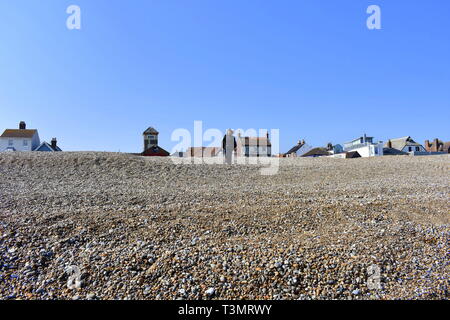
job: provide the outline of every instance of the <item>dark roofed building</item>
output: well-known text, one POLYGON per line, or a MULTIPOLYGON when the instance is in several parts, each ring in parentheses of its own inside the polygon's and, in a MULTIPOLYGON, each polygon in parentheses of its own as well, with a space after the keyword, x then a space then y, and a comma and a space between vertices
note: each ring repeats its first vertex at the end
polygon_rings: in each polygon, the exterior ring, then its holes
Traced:
POLYGON ((149 127, 143 132, 144 150, 141 154, 141 155, 146 156, 157 156, 166 157, 170 155, 169 152, 158 146, 158 138, 159 132, 155 129, 153 127, 149 127))
POLYGON ((151 147, 145 150, 141 155, 146 156, 153 156, 166 157, 170 155, 169 152, 158 146, 153 146, 155 147, 151 147))
POLYGON ((296 154, 301 147, 305 145, 305 140, 301 140, 301 141, 299 140, 296 145, 289 150, 289 151, 285 153, 285 155, 296 154))
POLYGON ((347 152, 345 156, 345 158, 349 159, 354 158, 361 158, 361 155, 356 151, 349 151, 351 152, 347 152))
POLYGON ((44 141, 33 151, 46 152, 61 152, 62 150, 57 146, 57 142, 56 138, 54 138, 51 140, 51 144, 50 144, 44 141))
POLYGON ((387 156, 392 155, 409 155, 407 154, 409 153, 405 152, 392 148, 383 148, 383 155, 387 156))
POLYGON ((301 157, 315 157, 328 156, 332 154, 326 149, 328 148, 316 147, 318 148, 314 148, 302 155, 301 157))
POLYGON ((303 155, 307 152, 313 149, 312 148, 312 147, 303 140, 299 140, 296 145, 292 147, 289 151, 282 155, 284 157, 299 157, 303 155))

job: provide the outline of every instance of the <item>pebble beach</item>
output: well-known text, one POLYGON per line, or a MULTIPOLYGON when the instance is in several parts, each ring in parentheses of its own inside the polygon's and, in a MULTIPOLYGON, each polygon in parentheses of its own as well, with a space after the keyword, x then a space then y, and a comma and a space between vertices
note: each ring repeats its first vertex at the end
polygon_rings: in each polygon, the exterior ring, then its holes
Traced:
POLYGON ((259 165, 197 165, 175 164, 170 158, 144 157, 119 153, 62 152, 58 153, 0 153, 0 299, 193 299, 284 299, 288 300, 331 299, 448 299, 450 284, 450 156, 392 156, 352 159, 312 158, 280 159, 279 173, 272 176, 261 175, 259 165), (77 287, 68 286, 71 265, 80 271, 77 287))

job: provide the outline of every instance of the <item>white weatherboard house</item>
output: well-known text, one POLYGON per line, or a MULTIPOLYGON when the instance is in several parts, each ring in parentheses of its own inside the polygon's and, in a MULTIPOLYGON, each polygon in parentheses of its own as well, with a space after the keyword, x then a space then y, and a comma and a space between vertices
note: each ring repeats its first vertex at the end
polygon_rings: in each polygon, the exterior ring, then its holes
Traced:
POLYGON ((353 151, 357 151, 361 157, 366 157, 383 156, 383 143, 373 143, 374 137, 368 137, 364 134, 365 135, 361 137, 346 143, 344 143, 344 151, 347 152, 353 151))
POLYGON ((6 129, 0 137, 0 151, 33 151, 40 146, 40 140, 37 129, 26 129, 26 124, 22 121, 19 125, 19 129, 6 129))

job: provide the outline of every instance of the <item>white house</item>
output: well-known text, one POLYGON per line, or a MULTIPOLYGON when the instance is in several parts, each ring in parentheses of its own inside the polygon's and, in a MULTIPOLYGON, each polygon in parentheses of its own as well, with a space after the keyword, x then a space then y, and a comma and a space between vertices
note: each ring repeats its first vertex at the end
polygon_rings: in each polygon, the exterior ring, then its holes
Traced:
POLYGON ((37 129, 26 129, 26 124, 22 121, 19 125, 19 129, 6 129, 0 137, 0 151, 33 151, 40 146, 40 140, 37 129))
POLYGON ((266 137, 242 137, 239 131, 237 141, 237 149, 236 147, 238 157, 271 157, 271 143, 269 137, 269 133, 266 134, 266 137))
POLYGON ((375 143, 373 142, 374 138, 372 137, 368 137, 364 134, 362 137, 358 138, 344 144, 344 151, 347 152, 352 151, 356 151, 362 157, 366 157, 383 156, 383 142, 375 143))

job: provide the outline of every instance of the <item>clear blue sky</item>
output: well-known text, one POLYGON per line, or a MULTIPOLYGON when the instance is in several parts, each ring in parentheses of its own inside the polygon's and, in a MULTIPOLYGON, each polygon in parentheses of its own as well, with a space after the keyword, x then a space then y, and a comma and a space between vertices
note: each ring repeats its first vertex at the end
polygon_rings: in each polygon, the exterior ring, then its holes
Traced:
POLYGON ((450 1, 446 0, 288 0, 121 0, 9 0, 0 2, 0 130, 16 126, 20 120, 25 120, 29 127, 38 128, 42 141, 57 136, 63 150, 89 150, 139 152, 142 147, 141 132, 150 125, 160 130, 160 145, 168 150, 177 143, 169 141, 172 131, 177 128, 193 129, 193 120, 203 120, 205 128, 280 128, 281 151, 286 151, 301 137, 317 147, 328 142, 341 143, 366 133, 380 140, 410 135, 420 142, 438 137, 449 141, 450 99, 450 1), (373 3, 382 8, 382 30, 369 31, 366 27, 366 9, 373 3), (82 12, 82 29, 71 31, 66 28, 66 8, 72 4, 80 5, 82 12))

